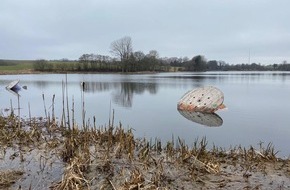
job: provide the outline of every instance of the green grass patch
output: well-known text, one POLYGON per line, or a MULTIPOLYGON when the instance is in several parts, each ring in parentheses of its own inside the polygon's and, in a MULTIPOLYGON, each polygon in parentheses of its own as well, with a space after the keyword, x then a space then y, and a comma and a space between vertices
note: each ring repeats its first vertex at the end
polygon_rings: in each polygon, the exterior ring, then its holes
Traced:
POLYGON ((0 60, 0 72, 11 72, 16 71, 29 70, 33 69, 33 65, 34 61, 30 60, 0 60))
MULTIPOLYGON (((34 71, 34 69, 33 64, 37 61, 35 60, 1 60, 0 58, 0 74, 2 73, 9 74, 25 72, 30 71, 34 71)), ((53 70, 65 70, 65 68, 74 68, 76 62, 78 61, 59 61, 56 60, 52 61, 48 61, 47 63, 51 65, 52 65, 53 70)))

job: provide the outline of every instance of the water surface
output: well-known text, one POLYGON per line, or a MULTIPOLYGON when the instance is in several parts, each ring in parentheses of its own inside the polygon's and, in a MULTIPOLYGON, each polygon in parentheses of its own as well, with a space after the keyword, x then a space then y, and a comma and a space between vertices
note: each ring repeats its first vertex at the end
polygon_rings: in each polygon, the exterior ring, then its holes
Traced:
MULTIPOLYGON (((112 74, 67 74, 68 87, 69 109, 72 110, 72 102, 74 102, 75 117, 78 123, 81 124, 82 98, 81 94, 82 90, 80 83, 85 82, 84 96, 85 102, 86 117, 92 123, 95 115, 97 126, 107 125, 114 109, 114 124, 121 122, 124 128, 133 128, 136 137, 159 138, 164 142, 172 139, 172 135, 184 139, 189 146, 198 138, 206 137, 210 145, 214 144, 226 148, 239 145, 247 147, 251 145, 257 147, 261 141, 266 145, 271 142, 275 145, 275 149, 280 151, 279 156, 290 156, 289 146, 290 142, 290 118, 288 109, 290 108, 290 72, 206 72, 202 73, 169 73, 130 75, 112 74), (224 92, 226 109, 217 111, 216 115, 205 116, 200 114, 197 118, 219 123, 211 128, 206 124, 195 120, 190 113, 183 114, 177 111, 176 106, 178 101, 184 93, 195 88, 210 85, 215 86, 224 92)), ((29 118, 29 105, 32 116, 45 116, 45 105, 48 113, 52 114, 52 98, 55 94, 55 111, 57 116, 61 117, 63 101, 62 82, 66 80, 66 74, 32 74, 28 75, 0 75, 0 107, 2 115, 7 115, 6 109, 11 107, 18 108, 18 97, 4 89, 10 81, 20 79, 19 86, 27 86, 27 90, 22 89, 19 93, 20 113, 22 117, 29 118), (44 94, 45 100, 44 102, 41 94, 44 94)), ((14 113, 19 114, 16 108, 14 113)))

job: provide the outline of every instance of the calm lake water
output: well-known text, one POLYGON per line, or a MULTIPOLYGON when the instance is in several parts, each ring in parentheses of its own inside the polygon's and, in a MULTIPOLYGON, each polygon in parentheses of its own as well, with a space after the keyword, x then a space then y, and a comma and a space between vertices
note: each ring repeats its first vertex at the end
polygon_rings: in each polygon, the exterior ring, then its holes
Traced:
MULTIPOLYGON (((81 99, 82 89, 80 83, 85 81, 85 89, 84 93, 86 117, 92 123, 95 115, 97 126, 106 126, 109 122, 110 110, 114 110, 114 122, 117 126, 121 121, 123 128, 133 128, 136 137, 158 138, 165 142, 171 140, 172 136, 182 138, 189 146, 198 138, 206 137, 210 148, 213 144, 226 148, 239 145, 247 147, 252 144, 256 148, 261 141, 266 145, 271 142, 275 145, 275 149, 280 151, 279 156, 286 157, 290 156, 290 117, 289 113, 290 103, 290 72, 206 72, 204 73, 169 73, 132 75, 110 74, 67 74, 69 105, 72 109, 72 98, 74 101, 75 117, 79 124, 82 124, 81 112, 82 108, 81 99), (196 115, 188 113, 179 113, 177 109, 177 103, 184 93, 195 88, 209 85, 214 86, 224 92, 226 109, 217 111, 217 115, 196 115), (216 123, 216 127, 208 127, 206 122, 216 123)), ((6 90, 5 86, 14 80, 20 80, 19 86, 27 86, 27 90, 21 89, 19 93, 20 111, 21 116, 28 118, 29 114, 29 104, 32 116, 45 116, 44 102, 41 95, 45 94, 45 104, 48 112, 52 113, 52 98, 55 94, 55 108, 56 116, 61 117, 62 109, 62 81, 66 80, 66 74, 33 74, 29 75, 0 75, 0 114, 5 115, 9 113, 6 109, 11 107, 11 101, 14 108, 18 107, 18 97, 6 90)))

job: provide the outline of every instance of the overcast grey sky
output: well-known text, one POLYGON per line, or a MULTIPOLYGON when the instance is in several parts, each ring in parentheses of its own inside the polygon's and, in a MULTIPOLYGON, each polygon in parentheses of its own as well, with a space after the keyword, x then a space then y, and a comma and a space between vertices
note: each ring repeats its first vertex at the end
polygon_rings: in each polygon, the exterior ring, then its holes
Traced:
POLYGON ((91 53, 109 55, 110 43, 127 35, 132 38, 134 51, 142 51, 146 54, 153 49, 159 52, 160 57, 187 57, 191 58, 196 55, 203 55, 209 60, 222 60, 231 64, 248 63, 249 53, 252 62, 267 64, 280 63, 285 60, 290 62, 290 0, 145 0, 43 0, 0 0, 0 59, 59 59, 63 58, 78 59, 83 53, 91 53))

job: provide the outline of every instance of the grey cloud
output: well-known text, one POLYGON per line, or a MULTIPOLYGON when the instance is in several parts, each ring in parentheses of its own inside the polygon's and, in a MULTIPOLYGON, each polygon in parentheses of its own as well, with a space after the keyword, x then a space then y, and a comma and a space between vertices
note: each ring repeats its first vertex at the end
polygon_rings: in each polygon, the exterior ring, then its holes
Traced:
POLYGON ((115 1, 109 0, 86 0, 82 1, 72 0, 44 0, 40 1, 26 0, 2 0, 0 10, 0 20, 1 26, 0 35, 1 39, 0 46, 0 59, 35 59, 39 58, 54 59, 64 58, 77 59, 82 53, 92 53, 109 54, 109 47, 111 42, 124 36, 128 35, 132 37, 134 50, 140 50, 146 52, 152 49, 156 49, 160 55, 169 57, 174 56, 180 57, 185 56, 192 57, 198 54, 205 55, 207 59, 225 60, 230 63, 240 63, 244 60, 248 60, 248 51, 250 50, 253 61, 265 63, 281 62, 285 60, 290 61, 290 53, 289 39, 290 29, 289 14, 290 1, 284 0, 246 0, 242 1, 222 0, 174 0, 170 1, 162 0, 158 1, 124 0, 115 1))

